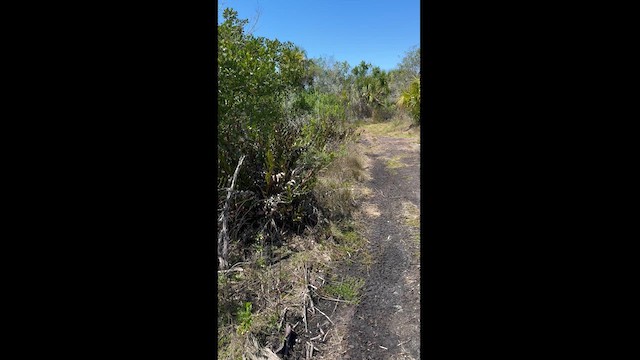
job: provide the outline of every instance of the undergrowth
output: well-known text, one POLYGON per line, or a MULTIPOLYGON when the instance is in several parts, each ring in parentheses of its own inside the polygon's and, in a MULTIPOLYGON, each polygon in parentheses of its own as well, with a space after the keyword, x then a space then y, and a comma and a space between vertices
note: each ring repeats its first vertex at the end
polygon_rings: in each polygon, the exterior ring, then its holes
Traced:
POLYGON ((330 296, 357 304, 359 303, 360 297, 360 291, 364 284, 364 279, 349 277, 341 281, 326 286, 325 290, 330 296))
POLYGON ((372 259, 366 250, 366 239, 351 216, 364 192, 357 191, 368 177, 366 160, 355 143, 357 139, 355 133, 338 152, 333 161, 319 173, 313 192, 317 206, 323 216, 315 227, 307 227, 303 234, 292 233, 283 237, 282 243, 277 246, 257 241, 250 248, 249 256, 230 271, 218 273, 218 348, 221 358, 236 359, 258 351, 253 344, 274 349, 283 341, 283 328, 288 324, 302 323, 302 295, 305 290, 305 270, 308 277, 306 281, 316 287, 314 296, 325 296, 342 299, 353 304, 357 303, 364 280, 353 278, 341 279, 335 273, 340 263, 360 262, 370 266, 372 259), (286 318, 281 317, 286 307, 286 318))

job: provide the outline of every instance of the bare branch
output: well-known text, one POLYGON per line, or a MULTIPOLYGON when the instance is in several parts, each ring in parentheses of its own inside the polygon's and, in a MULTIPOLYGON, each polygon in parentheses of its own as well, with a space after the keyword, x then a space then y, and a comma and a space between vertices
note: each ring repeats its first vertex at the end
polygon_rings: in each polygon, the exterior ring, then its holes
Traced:
POLYGON ((227 197, 223 209, 221 216, 222 222, 222 228, 218 236, 218 244, 219 266, 220 269, 225 269, 228 265, 227 259, 228 255, 228 251, 229 239, 227 227, 229 207, 231 197, 240 168, 245 158, 245 155, 242 155, 239 160, 238 164, 235 170, 230 188, 228 190, 227 197))
POLYGON ((248 36, 249 35, 253 35, 254 32, 260 18, 262 11, 261 9, 256 9, 256 14, 255 19, 253 22, 253 24, 249 31, 247 31, 248 36))
POLYGON ((289 308, 285 307, 282 313, 282 318, 280 322, 278 327, 278 331, 280 330, 285 319, 286 315, 286 313, 288 309, 289 308))
POLYGON ((332 316, 331 314, 332 317, 335 312, 337 308, 338 304, 338 302, 336 302, 335 306, 332 312, 332 316))
POLYGON ((335 325, 331 319, 325 314, 320 310, 319 309, 315 309, 327 318, 331 324, 335 325))
POLYGON ((305 332, 308 332, 307 322, 307 318, 306 314, 307 310, 306 305, 306 301, 303 301, 303 319, 305 327, 305 332))
POLYGON ((326 338, 328 334, 331 329, 329 329, 329 331, 328 329, 326 333, 325 333, 323 338, 322 341, 324 343, 326 338))
POLYGON ((306 297, 308 296, 308 292, 309 292, 307 285, 306 287, 307 281, 307 276, 306 263, 303 263, 304 273, 305 289, 303 293, 303 317, 305 328, 305 332, 308 333, 307 318, 307 314, 306 316, 307 311, 306 302, 306 297))
POLYGON ((396 347, 398 347, 406 343, 411 341, 413 339, 408 339, 410 340, 407 340, 396 345, 396 347))
POLYGON ((218 273, 222 273, 235 272, 244 272, 244 269, 239 267, 237 268, 236 268, 225 270, 218 270, 218 273))

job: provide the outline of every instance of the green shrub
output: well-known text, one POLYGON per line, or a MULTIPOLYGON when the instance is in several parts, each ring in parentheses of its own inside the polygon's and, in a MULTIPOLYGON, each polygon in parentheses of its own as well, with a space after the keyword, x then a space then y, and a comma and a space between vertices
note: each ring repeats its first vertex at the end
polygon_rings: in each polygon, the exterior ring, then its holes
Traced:
POLYGON ((252 302, 245 302, 239 310, 237 314, 237 320, 238 326, 237 330, 238 334, 242 335, 249 331, 251 326, 252 320, 252 302))
POLYGON ((244 155, 245 159, 239 171, 234 190, 239 191, 233 199, 229 219, 231 238, 253 242, 256 238, 247 234, 263 228, 266 235, 261 241, 274 238, 282 228, 303 228, 306 223, 313 225, 317 220, 318 212, 314 209, 312 190, 318 172, 333 160, 337 146, 349 130, 345 123, 345 107, 339 95, 320 93, 309 86, 314 72, 313 62, 306 59, 303 51, 292 43, 252 36, 243 32, 247 21, 239 19, 235 10, 225 9, 224 20, 218 27, 218 165, 219 211, 223 208, 227 193, 225 189, 229 187, 240 157, 244 155))
POLYGON ((399 106, 406 108, 409 112, 415 123, 420 124, 420 77, 416 77, 405 91, 403 91, 400 97, 397 102, 399 106))

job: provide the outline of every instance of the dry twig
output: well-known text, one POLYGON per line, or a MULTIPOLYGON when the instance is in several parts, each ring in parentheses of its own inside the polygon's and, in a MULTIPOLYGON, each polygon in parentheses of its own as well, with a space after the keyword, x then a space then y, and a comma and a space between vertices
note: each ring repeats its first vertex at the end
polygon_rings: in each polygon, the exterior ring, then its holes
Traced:
POLYGON ((306 352, 306 359, 311 359, 313 355, 313 352, 314 350, 319 351, 318 349, 314 347, 312 343, 308 342, 306 342, 307 347, 306 352))
POLYGON ((335 325, 331 319, 324 313, 321 310, 317 309, 318 311, 319 312, 327 318, 331 324, 335 325))
POLYGON ((308 360, 312 358, 313 354, 313 345, 309 342, 307 342, 306 345, 306 359, 308 360))
POLYGON ((286 315, 286 313, 288 309, 289 308, 285 307, 282 313, 281 320, 279 323, 278 328, 278 333, 282 327, 282 325, 285 319, 286 315))
POLYGON ((315 309, 314 304, 310 295, 309 296, 309 292, 307 290, 306 296, 308 297, 310 304, 310 309, 313 315, 314 313, 315 315, 315 309))
POLYGON ((328 329, 326 333, 325 333, 323 338, 322 341, 324 343, 326 338, 328 334, 331 329, 329 329, 329 331, 328 329))
POLYGON ((328 297, 324 296, 321 295, 316 292, 314 292, 318 297, 327 300, 337 302, 341 302, 349 304, 353 304, 353 302, 349 301, 342 300, 328 297))
POLYGON ((237 268, 236 268, 225 270, 218 270, 218 273, 222 273, 237 272, 244 272, 244 269, 239 267, 237 268))
POLYGON ((305 332, 308 332, 307 320, 306 311, 307 313, 306 305, 306 301, 303 301, 303 320, 305 327, 305 332))
POLYGON ((408 339, 410 340, 407 340, 396 345, 396 347, 398 347, 402 345, 411 341, 413 339, 408 339))
POLYGON ((295 339, 296 334, 295 333, 290 325, 291 324, 287 324, 285 330, 285 337, 283 342, 280 346, 275 352, 277 354, 281 353, 286 357, 291 350, 291 346, 292 346, 295 339))
POLYGON ((332 317, 335 312, 337 308, 338 304, 338 302, 336 302, 335 306, 332 312, 332 316, 331 314, 332 317))

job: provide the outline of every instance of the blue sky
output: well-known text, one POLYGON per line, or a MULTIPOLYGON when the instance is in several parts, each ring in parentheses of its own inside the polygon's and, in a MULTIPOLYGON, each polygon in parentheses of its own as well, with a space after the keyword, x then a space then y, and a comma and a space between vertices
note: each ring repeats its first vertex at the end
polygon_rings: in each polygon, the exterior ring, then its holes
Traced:
POLYGON ((228 6, 238 11, 239 17, 250 20, 247 30, 255 24, 254 35, 282 41, 290 41, 304 49, 309 58, 323 57, 332 58, 337 61, 347 61, 352 66, 357 65, 362 59, 386 70, 394 68, 402 59, 405 52, 415 46, 420 46, 420 0, 415 0, 218 0, 219 11, 218 22, 222 21, 222 10, 228 6))

